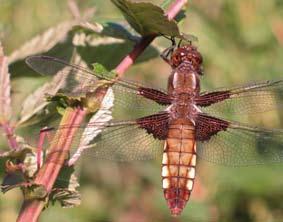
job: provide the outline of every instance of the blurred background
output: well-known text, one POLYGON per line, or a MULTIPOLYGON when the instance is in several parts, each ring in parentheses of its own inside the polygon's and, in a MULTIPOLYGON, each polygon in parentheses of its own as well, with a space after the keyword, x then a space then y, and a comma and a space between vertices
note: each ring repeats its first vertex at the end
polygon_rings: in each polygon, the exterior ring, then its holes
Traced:
MULTIPOLYGON (((234 168, 215 165, 201 160, 198 161, 196 184, 191 198, 181 217, 177 218, 171 217, 163 196, 161 185, 161 174, 160 159, 153 161, 130 163, 115 163, 107 161, 93 161, 92 165, 85 166, 81 178, 81 184, 82 204, 78 207, 70 209, 64 209, 57 205, 50 207, 42 213, 41 221, 98 221, 136 222, 151 221, 255 221, 283 221, 283 164, 273 164, 262 166, 239 167, 234 168)), ((192 34, 198 37, 197 45, 204 58, 204 69, 205 73, 202 79, 202 89, 213 89, 217 87, 238 85, 246 82, 282 78, 283 72, 283 2, 279 0, 240 0, 236 1, 224 0, 194 0, 189 2, 186 13, 186 18, 180 24, 181 31, 192 34)), ((10 55, 31 39, 49 28, 72 18, 67 1, 45 0, 0 0, 0 39, 6 55, 10 55)), ((126 72, 125 77, 150 84, 157 87, 166 87, 167 78, 171 69, 157 56, 158 52, 151 50, 126 72)), ((45 78, 29 70, 21 59, 11 64, 10 69, 12 84, 13 112, 16 118, 21 108, 20 103, 31 93, 46 81, 45 78)), ((80 48, 85 51, 85 61, 90 62, 98 61, 110 68, 114 68, 130 48, 128 43, 118 43, 113 46, 103 42, 89 49, 80 48)), ((110 21, 123 22, 123 17, 115 6, 109 1, 96 0, 76 1, 82 10, 92 7, 97 11, 89 21, 96 22, 110 21)), ((21 191, 13 190, 4 195, 0 193, 0 221, 15 221, 22 202, 21 191)), ((242 119, 253 124, 271 127, 283 127, 283 118, 282 111, 276 111, 271 114, 256 116, 251 115, 242 119)), ((56 56, 70 53, 69 44, 65 43, 51 53, 56 56)), ((160 38, 154 41, 154 45, 163 48, 167 47, 171 44, 168 40, 160 38)), ((1 150, 8 149, 5 140, 1 140, 1 150)), ((150 1, 159 4, 163 1, 150 1)), ((34 131, 39 129, 34 127, 34 131)))

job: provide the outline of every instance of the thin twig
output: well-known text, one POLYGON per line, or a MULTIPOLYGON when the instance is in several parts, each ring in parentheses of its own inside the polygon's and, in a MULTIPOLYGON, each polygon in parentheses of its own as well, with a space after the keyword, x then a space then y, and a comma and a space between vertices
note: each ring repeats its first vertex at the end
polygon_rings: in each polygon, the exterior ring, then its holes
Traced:
POLYGON ((11 126, 11 124, 10 119, 12 110, 11 105, 11 90, 10 75, 8 69, 8 58, 4 55, 4 51, 0 41, 0 126, 4 132, 8 142, 9 148, 15 150, 19 148, 14 132, 14 127, 11 126))
POLYGON ((1 127, 3 130, 7 139, 9 147, 11 148, 9 149, 13 149, 15 150, 19 149, 19 146, 17 141, 16 138, 15 134, 14 129, 11 125, 9 121, 1 123, 1 127))

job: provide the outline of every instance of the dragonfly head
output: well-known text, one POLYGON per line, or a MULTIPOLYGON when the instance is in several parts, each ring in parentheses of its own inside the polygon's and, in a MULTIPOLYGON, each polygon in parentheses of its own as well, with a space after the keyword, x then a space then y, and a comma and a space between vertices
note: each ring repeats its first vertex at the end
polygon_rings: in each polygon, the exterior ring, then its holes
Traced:
POLYGON ((194 46, 190 44, 186 44, 174 50, 174 52, 172 53, 170 62, 172 67, 174 68, 178 67, 181 63, 189 63, 196 72, 200 75, 202 75, 203 74, 202 69, 202 63, 203 61, 202 56, 195 46, 194 46))

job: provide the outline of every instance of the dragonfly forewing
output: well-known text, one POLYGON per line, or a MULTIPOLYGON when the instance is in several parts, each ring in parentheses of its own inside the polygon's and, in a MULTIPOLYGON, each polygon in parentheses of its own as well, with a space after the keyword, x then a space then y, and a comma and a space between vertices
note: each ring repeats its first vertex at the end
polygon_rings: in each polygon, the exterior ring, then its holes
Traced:
POLYGON ((135 109, 139 117, 157 112, 163 110, 170 100, 166 93, 161 90, 153 90, 153 89, 134 82, 116 79, 114 84, 114 80, 108 77, 107 73, 103 74, 92 71, 86 66, 82 66, 68 63, 67 62, 57 58, 46 56, 31 56, 26 59, 27 64, 35 70, 35 71, 44 75, 54 75, 59 72, 68 77, 65 86, 61 90, 62 93, 74 97, 79 97, 84 96, 95 90, 96 87, 104 83, 113 89, 115 97, 114 105, 115 109, 119 110, 123 109, 126 113, 125 109, 131 112, 135 109))
POLYGON ((276 80, 274 81, 267 81, 249 84, 242 86, 231 88, 222 88, 218 90, 211 92, 206 92, 201 94, 199 98, 196 99, 196 102, 201 108, 204 112, 210 113, 219 117, 224 115, 228 115, 232 116, 236 115, 251 114, 261 113, 273 110, 282 109, 283 107, 283 80, 276 80))

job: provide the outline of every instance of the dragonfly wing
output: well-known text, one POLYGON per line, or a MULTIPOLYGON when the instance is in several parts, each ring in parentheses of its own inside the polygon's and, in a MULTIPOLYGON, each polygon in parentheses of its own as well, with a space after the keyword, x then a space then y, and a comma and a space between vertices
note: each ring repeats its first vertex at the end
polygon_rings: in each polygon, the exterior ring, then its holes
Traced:
POLYGON ((207 114, 199 114, 196 122, 197 152, 200 158, 204 159, 210 162, 230 166, 240 166, 260 164, 280 162, 283 161, 283 130, 272 130, 253 127, 235 122, 231 122, 206 115, 207 114))
MULTIPOLYGON (((44 75, 54 75, 59 72, 67 75, 66 86, 60 91, 71 96, 82 96, 93 91, 101 79, 106 81, 113 82, 113 79, 106 74, 99 74, 92 71, 85 65, 80 65, 71 64, 57 58, 46 56, 31 56, 26 59, 27 64, 35 70, 35 71, 44 75)), ((164 105, 170 105, 170 99, 168 95, 161 90, 156 90, 137 83, 123 80, 115 80, 115 84, 111 84, 115 97, 114 106, 117 110, 126 109, 133 114, 133 109, 139 113, 137 116, 142 116, 151 114, 155 112, 158 112, 164 109, 164 105)))
MULTIPOLYGON (((91 138, 93 133, 99 132, 97 136, 87 145, 85 143, 84 147, 78 147, 81 140, 78 136, 72 143, 74 152, 78 149, 83 149, 83 156, 104 159, 120 161, 124 161, 143 160, 157 158, 162 153, 163 141, 166 138, 169 115, 166 111, 132 121, 113 121, 106 123, 93 122, 88 124, 90 135, 91 138)), ((78 128, 78 134, 83 134, 85 138, 88 136, 84 128, 78 128)), ((66 130, 67 126, 62 126, 62 128, 58 128, 55 132, 59 130, 66 130)), ((52 145, 56 147, 57 140, 52 140, 52 145)))
POLYGON ((280 108, 283 106, 282 100, 283 96, 283 80, 279 80, 275 81, 268 81, 250 84, 243 86, 236 87, 229 89, 221 89, 211 92, 204 92, 196 99, 196 103, 200 106, 203 112, 211 113, 216 116, 231 115, 245 114, 258 113, 264 112, 280 108))

